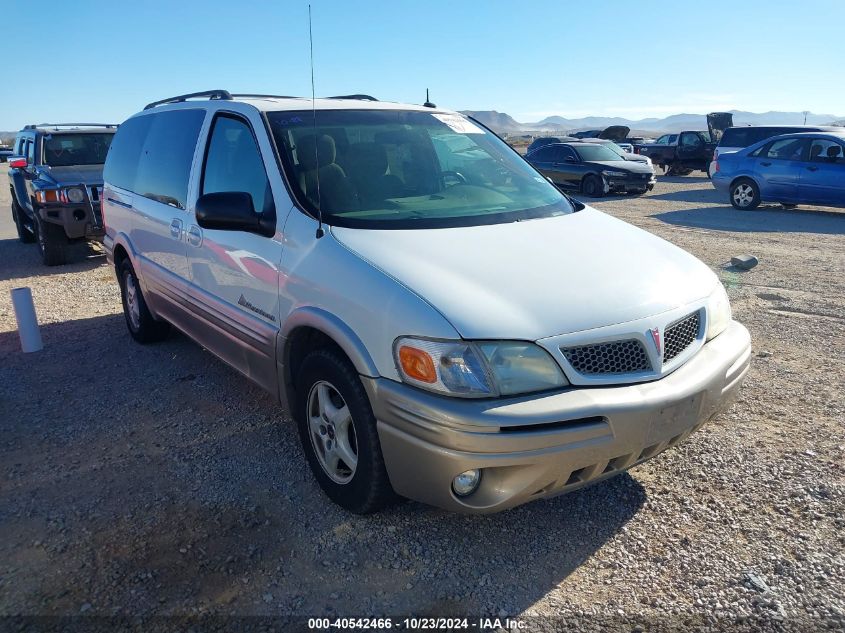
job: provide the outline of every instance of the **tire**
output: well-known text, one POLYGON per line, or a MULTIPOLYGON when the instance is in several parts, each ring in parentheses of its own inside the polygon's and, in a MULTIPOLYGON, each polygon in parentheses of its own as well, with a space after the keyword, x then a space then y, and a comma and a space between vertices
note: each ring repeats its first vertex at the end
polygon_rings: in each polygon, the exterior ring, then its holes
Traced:
POLYGON ((118 266, 118 275, 121 291, 121 297, 125 319, 131 336, 139 343, 146 344, 164 340, 170 332, 170 326, 167 322, 155 320, 148 308, 135 272, 129 259, 124 259, 118 266))
POLYGON ((311 469, 321 488, 330 499, 348 511, 357 514, 367 514, 380 510, 398 499, 390 484, 381 451, 375 418, 369 400, 356 371, 349 362, 338 353, 330 349, 320 349, 310 353, 304 360, 296 380, 294 412, 303 449, 311 469))
POLYGON ((15 200, 13 199, 11 206, 12 215, 16 228, 19 241, 23 243, 31 243, 35 241, 36 237, 32 231, 25 225, 22 217, 25 213, 19 206, 15 200))
POLYGON ((63 228, 54 224, 44 222, 36 215, 33 220, 39 253, 44 264, 51 267, 65 264, 67 260, 68 240, 63 228))
POLYGON ((588 196, 596 198, 603 196, 601 181, 594 175, 590 174, 583 179, 581 187, 583 193, 588 196))
POLYGON ((731 184, 729 196, 732 206, 739 210, 751 210, 757 208, 761 202, 759 188, 755 182, 748 178, 741 178, 731 184))

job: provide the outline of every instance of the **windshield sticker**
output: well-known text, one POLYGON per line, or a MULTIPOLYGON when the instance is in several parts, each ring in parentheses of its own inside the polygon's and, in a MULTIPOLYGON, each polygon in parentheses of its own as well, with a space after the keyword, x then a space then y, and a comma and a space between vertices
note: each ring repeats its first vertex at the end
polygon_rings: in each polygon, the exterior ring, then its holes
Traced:
POLYGON ((463 134, 484 134, 484 131, 466 118, 458 114, 432 113, 434 117, 446 125, 455 132, 463 134))

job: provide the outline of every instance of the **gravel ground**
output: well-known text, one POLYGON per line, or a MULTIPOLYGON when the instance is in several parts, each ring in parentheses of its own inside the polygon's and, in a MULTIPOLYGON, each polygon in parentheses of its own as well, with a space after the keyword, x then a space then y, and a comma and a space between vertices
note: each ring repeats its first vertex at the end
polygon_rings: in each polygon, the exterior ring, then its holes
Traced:
POLYGON ((38 263, 35 247, 15 241, 7 191, 0 199, 0 615, 323 615, 434 614, 523 615, 532 629, 652 630, 688 627, 806 630, 845 629, 845 474, 843 468, 845 401, 845 213, 823 210, 737 212, 724 204, 703 177, 660 178, 655 191, 642 198, 616 197, 597 201, 594 205, 688 249, 718 271, 728 285, 736 317, 751 329, 755 357, 739 402, 682 444, 634 470, 588 489, 488 517, 459 516, 409 502, 372 517, 350 516, 331 504, 313 483, 289 418, 270 397, 182 335, 146 348, 133 343, 126 331, 114 277, 95 248, 80 248, 74 264, 49 270, 38 263), (31 286, 46 348, 38 354, 20 355, 8 289, 31 286), (731 255, 755 254, 761 263, 748 273, 727 266, 731 255))

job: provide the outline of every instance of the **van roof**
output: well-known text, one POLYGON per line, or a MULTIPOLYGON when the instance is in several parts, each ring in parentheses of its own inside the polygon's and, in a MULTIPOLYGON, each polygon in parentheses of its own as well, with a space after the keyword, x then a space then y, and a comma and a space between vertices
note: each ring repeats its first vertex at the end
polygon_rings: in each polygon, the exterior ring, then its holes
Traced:
POLYGON ((243 94, 231 93, 225 90, 210 90, 201 92, 179 95, 147 104, 143 110, 147 110, 166 105, 202 100, 236 102, 246 103, 261 111, 277 111, 310 109, 325 110, 346 110, 350 109, 373 110, 409 110, 447 112, 451 111, 429 106, 380 101, 370 95, 362 94, 345 95, 312 99, 308 97, 285 96, 281 95, 243 94))

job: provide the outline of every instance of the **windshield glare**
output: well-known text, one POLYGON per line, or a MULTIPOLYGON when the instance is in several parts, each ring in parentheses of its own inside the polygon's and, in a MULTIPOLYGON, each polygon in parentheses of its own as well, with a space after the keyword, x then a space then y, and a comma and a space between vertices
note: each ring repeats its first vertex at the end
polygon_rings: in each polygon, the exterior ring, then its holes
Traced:
POLYGON ((313 215, 319 203, 324 222, 341 226, 368 228, 434 228, 498 223, 570 213, 573 209, 566 198, 500 139, 459 114, 394 110, 325 110, 314 113, 310 111, 272 112, 267 115, 288 179, 301 205, 313 215))
POLYGON ((576 150, 583 161, 616 161, 620 160, 620 155, 603 145, 595 144, 586 144, 575 147, 576 150))
POLYGON ((108 149, 113 137, 113 133, 90 133, 68 134, 48 134, 44 136, 43 151, 43 163, 53 167, 104 164, 108 149))

